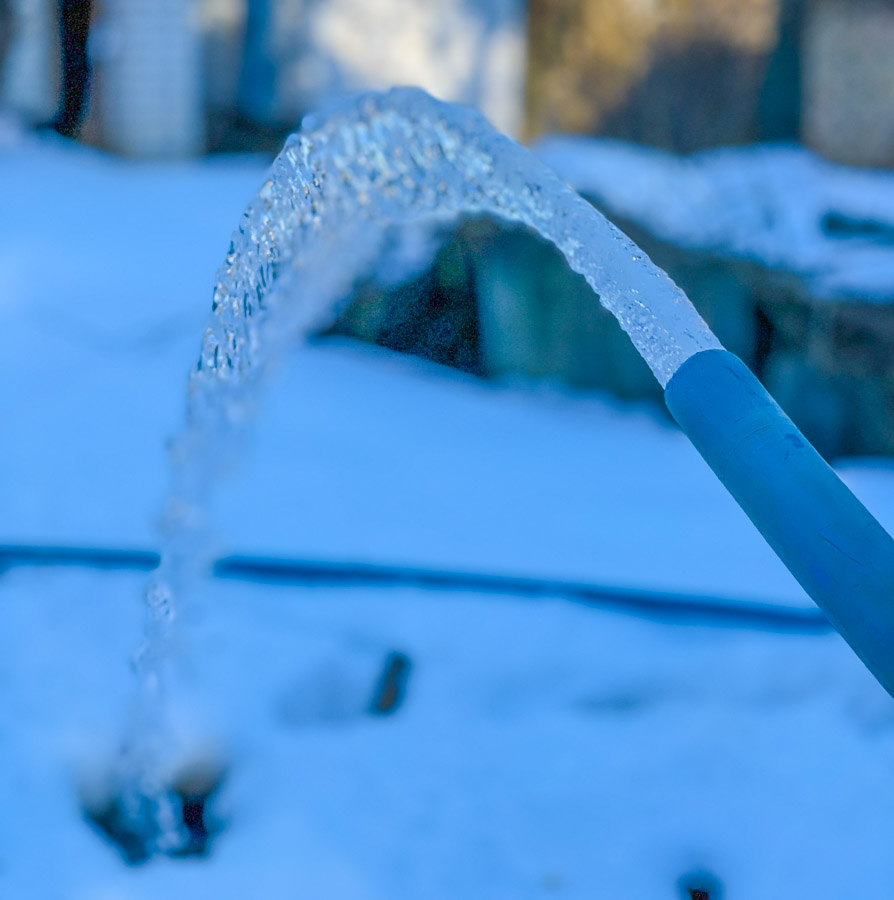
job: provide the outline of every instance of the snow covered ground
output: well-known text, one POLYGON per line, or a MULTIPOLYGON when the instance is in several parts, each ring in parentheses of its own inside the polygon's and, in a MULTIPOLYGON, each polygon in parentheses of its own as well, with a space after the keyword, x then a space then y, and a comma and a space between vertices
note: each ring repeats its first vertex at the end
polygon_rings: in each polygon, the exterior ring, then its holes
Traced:
MULTIPOLYGON (((411 590, 274 587, 208 580, 183 616, 179 662, 183 687, 172 707, 186 746, 222 757, 229 773, 214 810, 224 827, 206 860, 160 860, 132 869, 83 822, 77 786, 101 773, 119 741, 132 689, 127 661, 139 638, 142 575, 23 567, 0 574, 0 704, 0 896, 61 900, 132 900, 164 896, 388 898, 676 897, 683 873, 708 869, 735 898, 887 896, 894 876, 888 838, 894 815, 894 706, 836 635, 781 634, 700 624, 670 625, 547 599, 411 590), (397 649, 412 660, 406 703, 394 716, 376 719, 366 713, 384 658, 397 649)), ((332 342, 302 349, 272 378, 240 465, 214 498, 214 524, 221 551, 410 565, 581 581, 803 607, 810 604, 688 444, 658 412, 552 386, 489 384, 372 348, 332 342)), ((185 374, 197 352, 214 273, 242 208, 263 178, 260 161, 224 160, 173 166, 132 165, 82 151, 8 139, 0 154, 0 305, 5 337, 0 362, 0 542, 152 548, 166 483, 164 444, 183 416, 185 374)), ((887 528, 894 529, 894 472, 887 463, 856 460, 841 471, 887 528)))

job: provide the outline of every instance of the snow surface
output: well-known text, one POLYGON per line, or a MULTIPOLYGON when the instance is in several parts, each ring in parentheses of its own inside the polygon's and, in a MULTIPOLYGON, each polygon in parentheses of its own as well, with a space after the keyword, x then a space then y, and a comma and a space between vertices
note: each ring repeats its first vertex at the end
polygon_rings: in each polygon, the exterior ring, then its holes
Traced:
POLYGON ((802 637, 690 626, 671 627, 557 601, 526 602, 471 594, 275 589, 220 583, 206 586, 184 639, 190 702, 179 701, 184 746, 224 757, 230 769, 216 812, 224 827, 206 860, 158 860, 131 870, 79 819, 76 785, 95 776, 113 752, 128 695, 127 653, 138 637, 140 577, 22 570, 4 576, 2 648, 4 710, 0 798, 0 895, 44 900, 153 900, 163 897, 504 898, 675 897, 674 884, 687 871, 707 868, 725 884, 727 900, 888 896, 894 871, 889 838, 894 805, 894 710, 889 699, 836 636, 802 637), (396 715, 381 720, 364 715, 381 661, 394 648, 413 659, 406 704, 396 715))
MULTIPOLYGON (((117 745, 132 689, 127 661, 140 636, 141 575, 19 569, 0 575, 0 704, 0 897, 118 900, 166 896, 388 898, 675 897, 677 877, 696 868, 712 870, 735 898, 888 896, 894 873, 888 838, 894 810, 894 706, 835 634, 810 637, 651 622, 568 604, 461 593, 280 588, 204 582, 182 621, 182 690, 171 702, 185 748, 224 758, 229 773, 216 810, 224 827, 207 860, 159 860, 132 870, 81 821, 77 786, 99 776, 117 745), (407 704, 393 717, 375 720, 364 713, 384 658, 396 648, 412 659, 407 704)), ((570 392, 558 385, 489 384, 372 348, 330 342, 302 349, 274 376, 237 469, 215 498, 214 521, 221 550, 540 576, 807 606, 806 598, 688 444, 657 411, 570 392)), ((0 312, 4 320, 0 405, 0 542, 151 547, 166 485, 164 445, 183 412, 185 376, 198 351, 214 273, 240 211, 264 177, 257 159, 141 167, 25 137, 0 149, 0 312)), ((894 473, 885 461, 855 461, 843 475, 884 525, 894 529, 894 473)))
POLYGON ((776 145, 719 148, 682 158, 659 150, 611 140, 566 135, 545 138, 537 145, 538 154, 577 190, 595 201, 604 212, 641 225, 659 238, 684 247, 759 261, 769 267, 792 271, 804 278, 816 298, 891 303, 894 291, 894 172, 857 169, 835 165, 798 146, 776 145), (851 225, 850 234, 828 228, 825 223, 828 216, 851 225))

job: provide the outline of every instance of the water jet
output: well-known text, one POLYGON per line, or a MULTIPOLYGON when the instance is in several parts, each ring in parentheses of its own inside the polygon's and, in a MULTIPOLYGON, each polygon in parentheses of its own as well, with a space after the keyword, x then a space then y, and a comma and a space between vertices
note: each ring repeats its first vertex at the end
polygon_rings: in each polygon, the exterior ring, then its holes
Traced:
MULTIPOLYGON (((665 391, 666 404, 685 433, 800 583, 890 694, 894 687, 894 542, 807 442, 741 361, 724 350, 679 288, 629 240, 528 151, 494 130, 478 113, 442 103, 415 89, 395 89, 388 93, 365 95, 307 120, 276 159, 266 182, 243 215, 213 289, 212 312, 197 364, 190 377, 187 426, 173 445, 174 484, 165 514, 163 560, 148 592, 146 640, 138 665, 144 704, 159 705, 178 597, 187 591, 191 576, 211 566, 204 511, 207 497, 249 418, 265 372, 293 342, 325 324, 355 282, 377 258, 392 225, 481 213, 528 226, 553 243, 623 327, 665 391)), ((158 723, 156 715, 136 719, 158 723)))

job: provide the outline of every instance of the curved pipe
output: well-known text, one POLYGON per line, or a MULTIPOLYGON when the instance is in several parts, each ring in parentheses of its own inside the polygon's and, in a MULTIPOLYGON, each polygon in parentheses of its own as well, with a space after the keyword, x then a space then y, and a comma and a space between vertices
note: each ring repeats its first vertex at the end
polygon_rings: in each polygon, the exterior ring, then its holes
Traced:
POLYGON ((790 571, 885 689, 894 697, 894 541, 814 449, 739 358, 725 350, 707 350, 694 355, 681 365, 664 390, 667 407, 690 440, 790 571))

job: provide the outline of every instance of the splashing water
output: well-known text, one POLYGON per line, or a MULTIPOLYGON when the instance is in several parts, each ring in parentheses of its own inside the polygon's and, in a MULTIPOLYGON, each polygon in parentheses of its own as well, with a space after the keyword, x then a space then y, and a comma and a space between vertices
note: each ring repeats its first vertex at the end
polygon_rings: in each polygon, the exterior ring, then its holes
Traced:
POLYGON ((204 518, 206 498, 251 411, 256 386, 268 365, 300 336, 326 323, 358 278, 367 273, 384 245, 388 226, 419 220, 454 218, 462 214, 488 214, 530 227, 555 245, 618 320, 663 386, 685 360, 698 351, 721 346, 680 289, 629 240, 526 149, 497 132, 476 112, 437 101, 419 89, 400 88, 384 94, 367 94, 322 116, 308 118, 274 161, 269 177, 244 213, 214 287, 211 319, 203 337, 200 359, 190 377, 186 428, 172 446, 174 484, 163 518, 163 562, 147 591, 146 638, 135 659, 141 697, 126 748, 124 804, 133 818, 153 818, 155 850, 177 843, 175 820, 164 794, 155 758, 164 739, 162 678, 171 647, 175 595, 211 562, 204 518))

